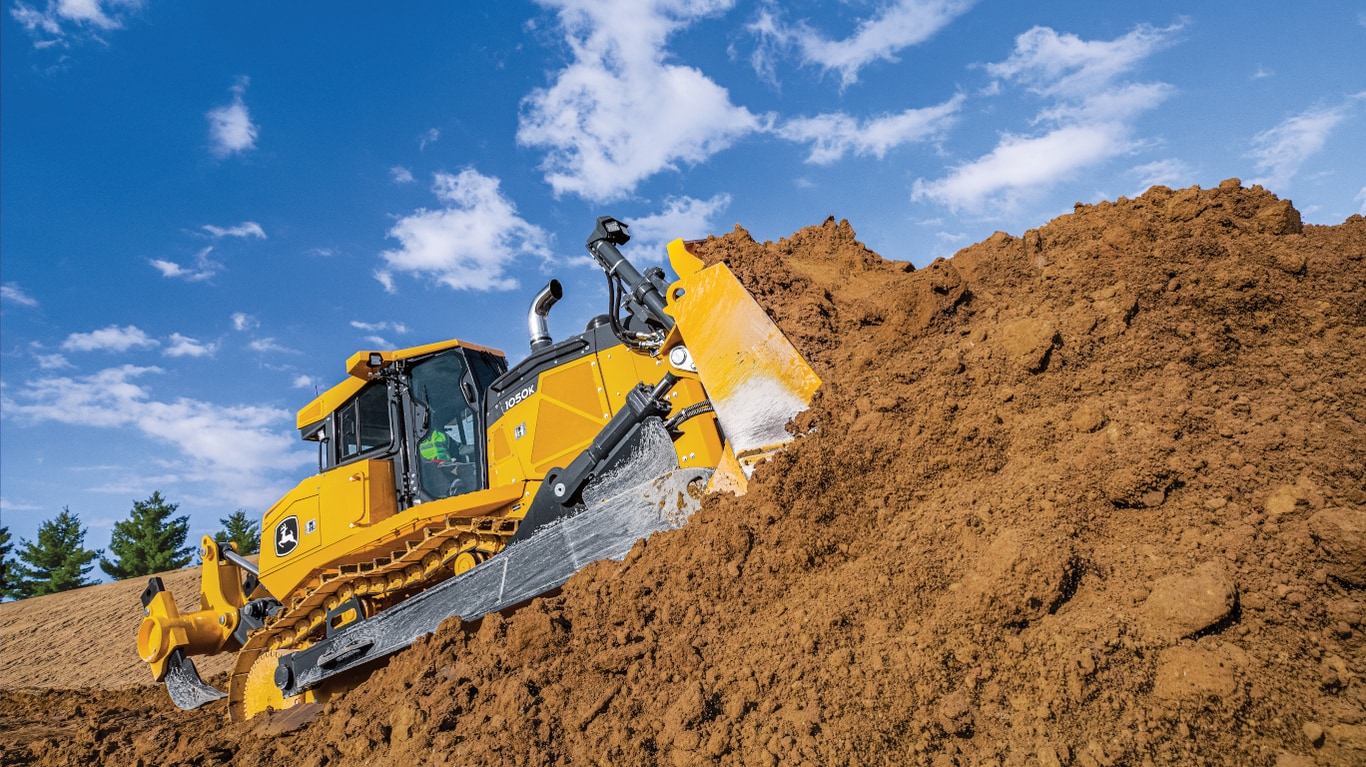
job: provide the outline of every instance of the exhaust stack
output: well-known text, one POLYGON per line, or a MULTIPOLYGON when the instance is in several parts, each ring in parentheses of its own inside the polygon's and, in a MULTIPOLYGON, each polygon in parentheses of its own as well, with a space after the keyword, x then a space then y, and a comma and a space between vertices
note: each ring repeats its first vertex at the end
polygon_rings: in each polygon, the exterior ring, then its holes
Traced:
POLYGON ((528 325, 530 337, 530 349, 534 353, 553 344, 549 330, 547 318, 551 308, 563 295, 562 287, 558 280, 552 279, 536 296, 533 301, 528 316, 528 325))

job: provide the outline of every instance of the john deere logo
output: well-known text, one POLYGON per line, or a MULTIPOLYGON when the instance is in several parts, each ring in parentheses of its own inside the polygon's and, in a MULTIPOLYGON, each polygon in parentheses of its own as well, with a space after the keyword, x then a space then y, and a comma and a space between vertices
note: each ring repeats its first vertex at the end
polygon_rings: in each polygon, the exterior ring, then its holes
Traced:
POLYGON ((297 516, 289 516, 276 525, 274 536, 274 548, 276 557, 283 557, 289 554, 297 547, 299 530, 297 516))

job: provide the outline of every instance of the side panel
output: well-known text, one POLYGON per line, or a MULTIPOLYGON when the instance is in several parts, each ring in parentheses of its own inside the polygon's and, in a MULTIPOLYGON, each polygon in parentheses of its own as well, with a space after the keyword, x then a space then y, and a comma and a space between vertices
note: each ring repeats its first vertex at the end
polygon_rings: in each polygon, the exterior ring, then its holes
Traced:
POLYGON ((291 590, 313 570, 323 564, 327 557, 320 555, 334 550, 335 546, 356 535, 358 531, 392 517, 397 512, 392 463, 388 460, 362 460, 306 479, 267 512, 263 520, 260 560, 261 578, 268 591, 277 596, 291 590), (291 546, 291 539, 298 542, 291 546))
POLYGON ((506 409, 489 430, 490 486, 495 487, 527 480, 540 480, 548 469, 567 463, 585 448, 611 416, 612 411, 605 393, 596 356, 590 354, 540 374, 532 391, 518 403, 506 409))

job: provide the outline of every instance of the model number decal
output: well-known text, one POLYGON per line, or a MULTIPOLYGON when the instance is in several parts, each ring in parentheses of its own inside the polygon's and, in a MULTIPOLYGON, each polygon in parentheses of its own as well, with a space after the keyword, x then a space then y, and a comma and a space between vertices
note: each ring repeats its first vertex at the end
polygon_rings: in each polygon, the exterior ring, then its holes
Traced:
POLYGON ((532 384, 515 393, 503 401, 499 406, 501 411, 505 413, 513 407, 534 394, 536 390, 536 385, 532 384))

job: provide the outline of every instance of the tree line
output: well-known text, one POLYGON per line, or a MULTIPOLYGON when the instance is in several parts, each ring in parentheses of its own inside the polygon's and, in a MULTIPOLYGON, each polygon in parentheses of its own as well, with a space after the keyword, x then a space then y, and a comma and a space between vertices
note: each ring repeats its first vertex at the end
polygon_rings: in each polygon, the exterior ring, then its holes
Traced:
MULTIPOLYGON (((162 497, 158 490, 146 499, 134 502, 128 518, 114 524, 107 557, 104 550, 87 550, 84 545, 87 529, 67 506, 56 517, 42 522, 35 541, 20 539, 15 560, 10 555, 14 549, 8 527, 0 526, 0 598, 20 599, 65 591, 95 584, 88 576, 97 560, 102 571, 114 580, 142 577, 190 565, 195 547, 186 545, 189 515, 174 516, 179 506, 162 497)), ((212 536, 220 544, 235 543, 240 554, 253 554, 259 552, 260 536, 259 524, 241 508, 219 522, 224 527, 212 536)))

